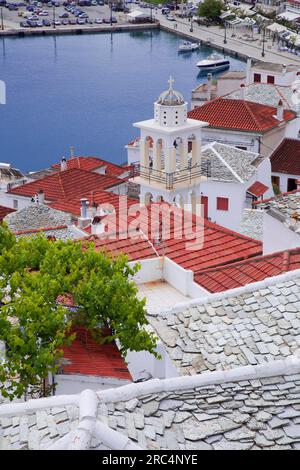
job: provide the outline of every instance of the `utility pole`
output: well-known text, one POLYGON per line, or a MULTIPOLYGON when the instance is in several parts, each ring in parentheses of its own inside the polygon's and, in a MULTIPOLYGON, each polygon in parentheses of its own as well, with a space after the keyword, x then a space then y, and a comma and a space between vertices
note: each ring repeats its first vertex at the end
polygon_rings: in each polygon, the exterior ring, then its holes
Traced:
POLYGON ((224 23, 224 44, 227 44, 227 33, 226 20, 224 23))
POLYGON ((54 30, 56 28, 55 21, 55 5, 53 5, 53 22, 54 30))
POLYGON ((110 8, 110 26, 112 26, 112 0, 109 2, 110 8))
POLYGON ((3 14, 3 8, 1 8, 1 29, 4 30, 3 14))
POLYGON ((191 21, 190 32, 193 32, 193 18, 191 18, 191 21))

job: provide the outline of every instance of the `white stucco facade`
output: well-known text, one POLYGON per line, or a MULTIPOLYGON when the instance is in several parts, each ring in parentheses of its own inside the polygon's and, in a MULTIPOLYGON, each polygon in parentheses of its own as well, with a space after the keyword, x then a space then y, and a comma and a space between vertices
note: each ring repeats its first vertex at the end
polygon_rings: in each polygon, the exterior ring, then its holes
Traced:
POLYGON ((264 212, 264 219, 263 224, 264 228, 263 235, 263 254, 266 255, 275 252, 295 248, 300 246, 300 235, 295 232, 287 227, 284 223, 270 215, 264 212))

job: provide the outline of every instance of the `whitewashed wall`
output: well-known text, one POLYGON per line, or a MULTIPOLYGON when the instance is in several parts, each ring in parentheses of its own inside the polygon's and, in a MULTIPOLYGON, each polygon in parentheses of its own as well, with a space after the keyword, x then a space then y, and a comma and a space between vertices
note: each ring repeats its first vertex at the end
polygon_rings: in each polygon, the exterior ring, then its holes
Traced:
POLYGON ((266 213, 264 213, 264 217, 263 246, 263 253, 264 255, 275 252, 298 247, 300 246, 300 235, 291 230, 278 220, 266 213))

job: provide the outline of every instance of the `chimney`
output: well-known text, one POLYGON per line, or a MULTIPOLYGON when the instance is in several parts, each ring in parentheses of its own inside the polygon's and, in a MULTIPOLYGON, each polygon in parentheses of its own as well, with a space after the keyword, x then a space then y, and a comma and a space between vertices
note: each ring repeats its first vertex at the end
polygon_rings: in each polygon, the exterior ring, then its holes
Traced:
POLYGON ((41 188, 38 192, 37 198, 38 200, 38 204, 44 204, 45 202, 45 194, 43 190, 41 188))
POLYGON ((277 106, 277 114, 276 116, 279 121, 282 121, 283 119, 283 103, 281 99, 280 99, 277 106))
POLYGON ((245 86, 246 85, 242 84, 240 86, 240 98, 241 100, 245 100, 245 86))
POLYGON ((105 229, 105 225, 104 220, 106 216, 107 215, 97 215, 93 218, 92 225, 92 234, 97 235, 104 233, 105 229))
POLYGON ((212 97, 212 75, 213 74, 209 73, 207 75, 207 101, 211 101, 212 97))
POLYGON ((248 57, 247 61, 246 76, 246 84, 247 86, 251 84, 251 70, 252 62, 251 57, 248 57))
POLYGON ((65 157, 63 156, 61 160, 61 171, 63 171, 67 170, 67 161, 65 157))
POLYGON ((70 146, 70 158, 73 159, 74 157, 74 146, 70 146))
POLYGON ((91 218, 89 217, 88 210, 88 206, 89 204, 88 199, 84 198, 82 198, 81 200, 80 198, 81 206, 81 215, 78 219, 78 226, 81 228, 87 227, 91 222, 91 218))
POLYGON ((285 74, 287 71, 287 65, 285 64, 283 64, 282 68, 282 72, 285 74))

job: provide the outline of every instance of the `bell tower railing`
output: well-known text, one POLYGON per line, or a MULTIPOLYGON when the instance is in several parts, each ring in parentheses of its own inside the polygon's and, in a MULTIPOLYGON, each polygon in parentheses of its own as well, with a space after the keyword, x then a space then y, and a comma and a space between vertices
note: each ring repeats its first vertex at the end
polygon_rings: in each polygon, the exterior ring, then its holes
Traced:
POLYGON ((150 185, 152 182, 162 184, 164 185, 166 189, 171 190, 179 184, 185 182, 192 183, 194 179, 200 178, 202 176, 209 178, 211 177, 211 166, 209 161, 207 161, 200 164, 190 165, 185 168, 177 170, 173 172, 167 172, 164 170, 157 170, 150 167, 141 166, 138 162, 136 163, 132 163, 130 167, 130 173, 129 177, 134 180, 135 177, 140 177, 147 181, 150 185))

